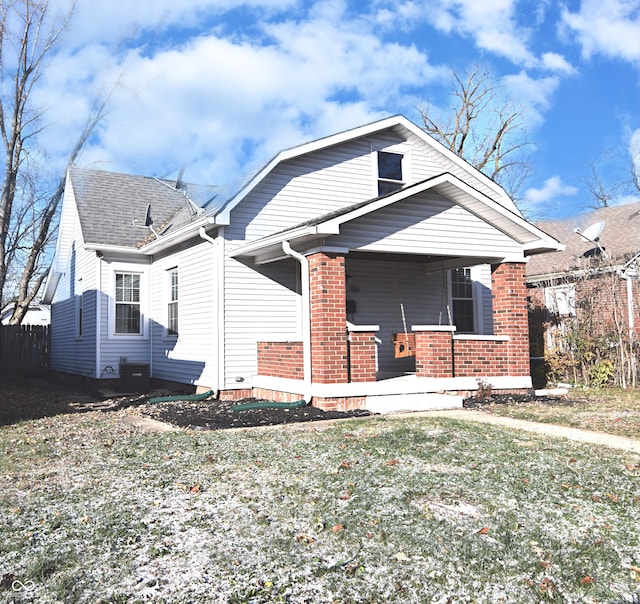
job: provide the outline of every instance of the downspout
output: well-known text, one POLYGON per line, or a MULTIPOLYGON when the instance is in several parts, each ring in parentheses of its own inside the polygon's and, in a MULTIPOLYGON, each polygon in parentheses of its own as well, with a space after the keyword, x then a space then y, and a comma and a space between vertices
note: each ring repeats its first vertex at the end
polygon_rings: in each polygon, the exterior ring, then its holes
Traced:
POLYGON ((98 282, 96 289, 96 328, 95 340, 96 344, 95 359, 96 364, 95 369, 96 382, 98 383, 102 379, 101 362, 101 309, 102 275, 101 271, 102 265, 102 255, 100 252, 96 252, 96 258, 98 266, 97 275, 98 282))
MULTIPOLYGON (((216 370, 217 378, 217 384, 215 385, 216 391, 216 397, 218 397, 221 389, 220 382, 221 382, 220 363, 221 362, 220 357, 221 354, 220 349, 220 342, 222 341, 221 332, 221 322, 219 318, 219 310, 220 306, 218 297, 216 299, 216 305, 214 311, 214 315, 217 322, 216 333, 217 336, 216 351, 218 357, 216 370)), ((217 241, 207 233, 205 227, 201 226, 198 232, 201 239, 210 243, 214 249, 214 253, 217 251, 218 247, 217 241)), ((223 287, 218 287, 219 292, 223 287)))
POLYGON ((282 241, 282 250, 289 256, 295 259, 300 263, 301 269, 302 309, 301 308, 302 322, 303 354, 303 361, 304 389, 303 396, 304 400, 310 403, 312 396, 311 392, 312 376, 311 341, 310 306, 310 286, 309 265, 308 258, 291 248, 289 241, 282 241))

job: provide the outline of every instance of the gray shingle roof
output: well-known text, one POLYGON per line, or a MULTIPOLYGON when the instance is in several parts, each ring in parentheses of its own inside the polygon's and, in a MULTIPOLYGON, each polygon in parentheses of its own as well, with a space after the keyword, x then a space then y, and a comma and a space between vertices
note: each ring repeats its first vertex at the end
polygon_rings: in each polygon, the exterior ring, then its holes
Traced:
POLYGON ((612 264, 623 264, 640 251, 640 202, 598 209, 584 215, 556 221, 543 221, 536 223, 537 227, 554 237, 567 246, 564 251, 547 253, 532 257, 527 266, 527 276, 532 278, 537 276, 568 272, 581 269, 589 268, 598 257, 594 244, 583 240, 574 230, 577 226, 583 232, 590 226, 600 221, 604 221, 604 227, 598 240, 612 264))
POLYGON ((140 228, 145 225, 146 212, 149 205, 153 228, 158 232, 166 233, 192 221, 197 214, 197 208, 188 200, 187 195, 199 208, 207 205, 215 207, 215 188, 187 184, 185 191, 174 189, 174 182, 148 177, 72 167, 70 171, 71 182, 77 205, 84 239, 86 243, 137 247, 154 237, 149 228, 140 228))

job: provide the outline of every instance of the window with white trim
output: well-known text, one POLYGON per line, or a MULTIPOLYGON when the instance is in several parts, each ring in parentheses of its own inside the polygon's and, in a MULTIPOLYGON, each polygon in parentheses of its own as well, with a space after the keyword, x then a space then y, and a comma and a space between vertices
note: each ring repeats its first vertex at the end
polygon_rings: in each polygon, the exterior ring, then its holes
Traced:
POLYGON ((474 312, 473 281, 471 277, 471 269, 467 267, 464 267, 450 270, 451 280, 452 319, 458 333, 473 333, 475 329, 475 314, 474 312))
POLYGON ((173 268, 167 271, 168 277, 168 284, 167 325, 167 335, 172 336, 178 336, 178 295, 179 291, 178 282, 178 268, 173 268))
POLYGON ((131 335, 142 334, 141 309, 141 275, 136 273, 115 272, 115 315, 114 330, 115 334, 120 335, 124 334, 131 335))
POLYGON ((403 154, 384 151, 378 151, 377 156, 378 180, 378 195, 381 196, 398 190, 402 188, 404 184, 403 173, 403 154))

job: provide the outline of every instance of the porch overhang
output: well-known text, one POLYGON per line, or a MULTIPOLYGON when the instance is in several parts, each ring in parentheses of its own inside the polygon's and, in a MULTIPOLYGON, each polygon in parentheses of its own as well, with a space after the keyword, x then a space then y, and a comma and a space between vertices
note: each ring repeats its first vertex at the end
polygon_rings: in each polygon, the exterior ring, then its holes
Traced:
MULTIPOLYGON (((372 199, 332 212, 279 232, 241 245, 232 252, 231 256, 251 258, 258 265, 286 258, 281 245, 286 241, 297 251, 303 253, 308 249, 331 245, 331 238, 341 234, 344 226, 360 218, 382 210, 402 201, 416 198, 426 192, 436 193, 465 210, 515 242, 520 250, 518 254, 512 254, 514 261, 522 261, 526 255, 562 250, 564 246, 517 214, 468 185, 451 173, 444 173, 385 196, 372 199)), ((510 260, 504 254, 488 249, 482 256, 490 262, 510 260)), ((428 248, 425 241, 424 255, 441 258, 437 250, 428 248)), ((403 253, 403 245, 398 245, 397 253, 403 253)), ((455 266, 461 264, 457 260, 455 266)))

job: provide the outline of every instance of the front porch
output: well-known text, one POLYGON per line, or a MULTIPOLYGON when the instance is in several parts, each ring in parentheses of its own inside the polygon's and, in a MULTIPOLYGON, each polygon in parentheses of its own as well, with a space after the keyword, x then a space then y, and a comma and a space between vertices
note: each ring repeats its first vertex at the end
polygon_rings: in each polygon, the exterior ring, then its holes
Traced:
MULTIPOLYGON (((510 262, 493 265, 491 269, 492 313, 492 334, 458 334, 454 325, 407 325, 408 349, 401 352, 400 364, 381 364, 381 350, 397 349, 390 340, 389 321, 385 316, 386 327, 376 324, 359 325, 348 320, 347 286, 348 280, 343 253, 317 252, 306 257, 309 264, 309 331, 307 347, 304 341, 258 341, 257 346, 257 372, 252 381, 252 396, 274 400, 290 401, 304 398, 320 408, 341 410, 363 408, 377 412, 453 408, 462 406, 462 399, 483 387, 490 387, 494 391, 528 391, 532 388, 529 368, 527 312, 523 262, 510 262)), ((398 335, 404 340, 405 328, 403 324, 398 335)), ((422 316, 427 316, 428 305, 423 300, 424 310, 422 316)))

